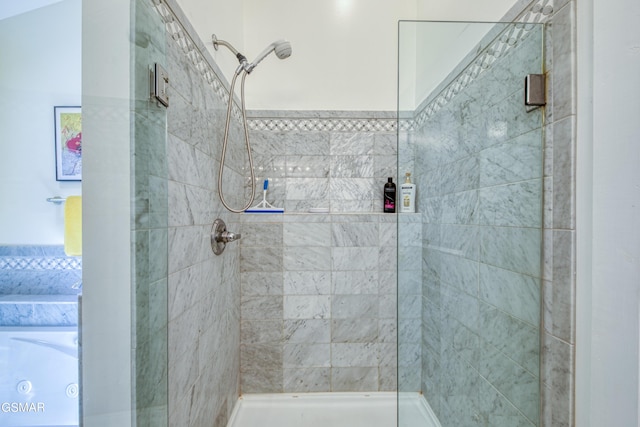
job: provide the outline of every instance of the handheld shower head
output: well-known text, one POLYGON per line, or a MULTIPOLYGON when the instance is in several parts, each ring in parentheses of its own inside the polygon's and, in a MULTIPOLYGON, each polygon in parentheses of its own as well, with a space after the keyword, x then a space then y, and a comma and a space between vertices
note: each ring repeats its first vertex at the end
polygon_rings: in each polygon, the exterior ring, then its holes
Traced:
POLYGON ((276 42, 274 42, 274 51, 276 55, 279 59, 285 59, 292 55, 292 48, 290 42, 289 42, 285 40, 280 40, 276 42))
POLYGON ((291 55, 292 51, 291 44, 287 41, 282 39, 272 43, 264 50, 258 56, 254 61, 247 66, 246 71, 250 74, 256 66, 271 53, 274 52, 279 59, 286 59, 291 55))
POLYGON ((255 172, 249 137, 249 131, 246 118, 244 87, 246 77, 262 60, 272 52, 275 52, 278 58, 284 59, 290 56, 292 52, 291 46, 289 42, 284 40, 279 40, 272 43, 251 63, 229 43, 223 40, 219 40, 214 33, 212 36, 213 47, 217 50, 220 45, 227 47, 236 57, 240 63, 231 80, 229 92, 229 100, 227 104, 227 113, 221 155, 218 172, 218 193, 221 203, 230 211, 236 213, 244 212, 252 205, 255 195, 256 185, 255 172), (241 209, 235 209, 230 207, 224 199, 222 181, 227 147, 229 136, 229 131, 233 102, 235 84, 237 79, 241 74, 241 111, 246 145, 249 163, 249 169, 251 176, 251 194, 249 202, 241 209))

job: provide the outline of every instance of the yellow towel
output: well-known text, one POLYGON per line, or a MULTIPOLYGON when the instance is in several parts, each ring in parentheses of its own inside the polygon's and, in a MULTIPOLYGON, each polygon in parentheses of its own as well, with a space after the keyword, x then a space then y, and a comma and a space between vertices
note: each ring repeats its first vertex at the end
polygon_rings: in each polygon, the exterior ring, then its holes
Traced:
POLYGON ((67 256, 82 256, 82 196, 71 196, 66 198, 65 209, 65 214, 64 225, 65 229, 64 242, 64 250, 67 256))

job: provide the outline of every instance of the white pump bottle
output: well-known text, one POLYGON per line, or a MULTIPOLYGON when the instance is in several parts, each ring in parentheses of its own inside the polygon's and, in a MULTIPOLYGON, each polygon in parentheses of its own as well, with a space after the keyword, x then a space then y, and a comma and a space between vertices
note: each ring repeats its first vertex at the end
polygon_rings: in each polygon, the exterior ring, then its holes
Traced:
POLYGON ((416 211, 415 200, 416 202, 416 185, 411 182, 411 173, 407 172, 405 175, 405 182, 401 185, 400 192, 400 213, 415 213, 416 211))

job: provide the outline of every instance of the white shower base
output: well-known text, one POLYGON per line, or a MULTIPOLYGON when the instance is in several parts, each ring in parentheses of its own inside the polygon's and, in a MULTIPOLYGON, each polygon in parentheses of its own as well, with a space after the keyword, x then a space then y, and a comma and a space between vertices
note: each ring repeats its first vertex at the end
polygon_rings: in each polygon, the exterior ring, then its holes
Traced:
POLYGON ((418 393, 402 393, 400 397, 401 413, 400 421, 398 425, 398 394, 391 392, 373 392, 371 393, 309 393, 287 394, 247 394, 240 397, 236 403, 227 427, 394 427, 440 427, 439 423, 424 397, 418 393))

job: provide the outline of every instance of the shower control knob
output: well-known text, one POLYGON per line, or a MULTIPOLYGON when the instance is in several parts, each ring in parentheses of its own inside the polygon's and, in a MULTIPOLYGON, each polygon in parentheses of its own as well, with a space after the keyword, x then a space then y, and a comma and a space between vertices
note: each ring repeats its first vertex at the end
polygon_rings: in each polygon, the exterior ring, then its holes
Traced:
POLYGON ((214 254, 219 255, 223 252, 225 248, 227 243, 240 239, 241 235, 240 233, 235 233, 227 231, 226 225, 222 219, 216 219, 213 224, 211 234, 211 246, 214 254))
POLYGON ((220 234, 217 238, 221 241, 226 243, 237 240, 237 239, 241 238, 241 234, 239 233, 234 233, 226 231, 225 231, 221 233, 220 234))

